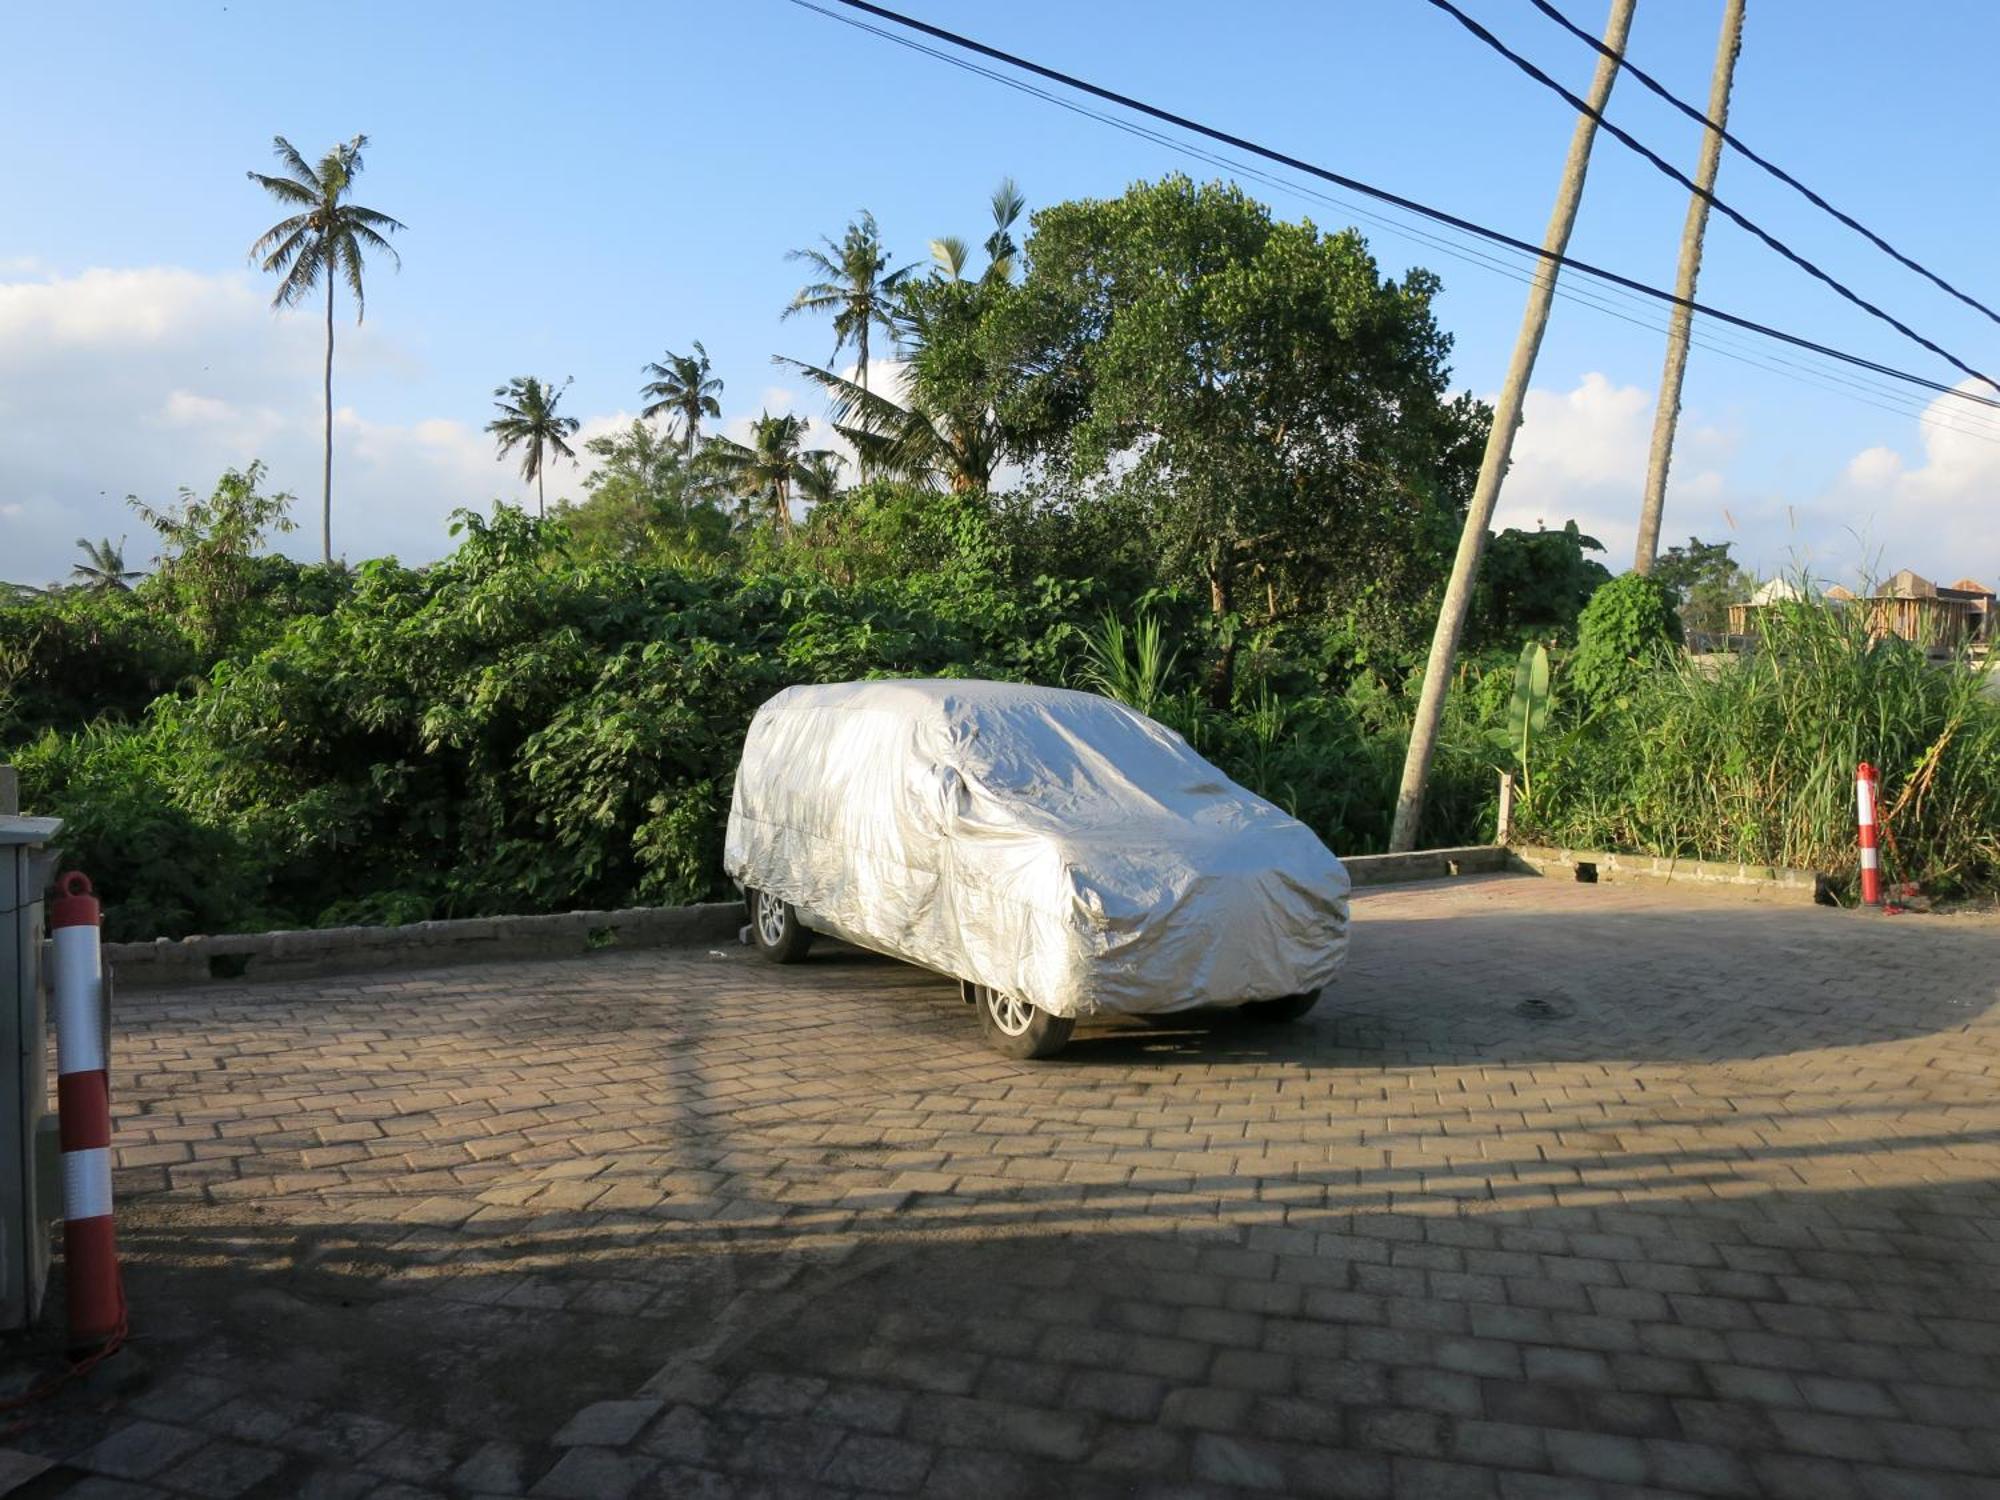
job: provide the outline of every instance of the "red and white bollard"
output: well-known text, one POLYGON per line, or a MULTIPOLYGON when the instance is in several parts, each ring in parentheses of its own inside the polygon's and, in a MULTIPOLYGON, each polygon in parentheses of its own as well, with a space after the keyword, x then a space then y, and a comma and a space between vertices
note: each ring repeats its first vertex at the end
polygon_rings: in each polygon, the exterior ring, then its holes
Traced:
POLYGON ((69 1337, 74 1347, 108 1343, 124 1332, 125 1308, 114 1227, 104 992, 100 939, 101 909, 87 876, 71 870, 57 878, 57 894, 48 907, 53 950, 52 976, 57 1027, 59 1128, 64 1184, 64 1255, 69 1337))
POLYGON ((1869 763, 1863 762, 1857 768, 1856 792, 1860 858, 1861 901, 1864 905, 1878 907, 1882 905, 1877 819, 1877 771, 1869 763))

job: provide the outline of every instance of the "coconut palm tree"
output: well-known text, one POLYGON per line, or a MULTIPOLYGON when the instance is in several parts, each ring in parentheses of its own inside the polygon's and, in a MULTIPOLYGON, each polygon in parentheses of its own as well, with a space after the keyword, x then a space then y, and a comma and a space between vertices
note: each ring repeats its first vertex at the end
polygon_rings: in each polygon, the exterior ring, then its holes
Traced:
POLYGON ((280 202, 300 210, 268 229, 252 246, 248 255, 280 280, 273 307, 294 306, 324 280, 326 293, 323 490, 323 558, 331 564, 332 370, 334 343, 333 313, 336 280, 345 280, 355 300, 357 325, 364 313, 364 249, 382 251, 399 268, 400 258, 384 236, 407 227, 385 214, 345 201, 363 165, 361 153, 368 143, 366 135, 328 149, 317 167, 308 163, 283 135, 274 137, 274 150, 284 169, 283 175, 246 174, 280 202))
POLYGON ((680 425, 683 457, 692 456, 701 417, 720 418, 718 396, 725 384, 720 378, 711 378, 709 359, 701 342, 694 341, 691 356, 667 351, 664 363, 648 363, 642 371, 656 378, 641 388, 641 397, 652 402, 643 408, 642 416, 649 419, 666 412, 680 425))
POLYGON ((704 461, 742 504, 746 519, 754 502, 761 502, 768 508, 775 530, 788 537, 792 528, 791 498, 804 470, 833 456, 825 450, 800 451, 807 428, 807 420, 790 412, 774 416, 766 410, 753 424, 749 445, 721 436, 711 438, 702 451, 704 461))
POLYGON ((544 474, 546 457, 551 453, 575 461, 575 455, 566 440, 581 428, 579 419, 557 415, 557 406, 570 381, 553 387, 532 376, 516 377, 493 392, 500 415, 484 429, 497 437, 499 457, 507 456, 516 446, 524 446, 522 477, 537 482, 538 515, 545 516, 544 474))
POLYGON ((857 382, 866 390, 871 326, 895 333, 893 297, 914 269, 914 265, 888 271, 889 261, 872 214, 864 209, 839 243, 823 237, 824 250, 810 247, 788 251, 787 260, 805 260, 822 278, 801 288, 782 315, 786 319, 803 312, 831 314, 835 337, 833 359, 851 343, 857 351, 857 382))
POLYGON ((783 361, 822 388, 829 398, 828 416, 836 431, 853 445, 867 470, 931 489, 948 488, 956 492, 987 491, 1002 456, 1003 434, 995 414, 989 409, 959 413, 925 410, 919 405, 902 406, 832 371, 793 360, 783 361))
POLYGON ((816 450, 804 456, 796 471, 795 478, 798 498, 809 505, 817 506, 836 499, 842 488, 841 478, 845 462, 843 456, 829 450, 816 450))
MULTIPOLYGON (((990 209, 994 227, 983 244, 989 263, 983 278, 1003 281, 1011 278, 1020 250, 1012 236, 1012 229, 1025 206, 1025 199, 1011 176, 1001 180, 990 198, 990 209)), ((950 280, 962 280, 970 257, 969 244, 960 236, 945 236, 930 242, 933 260, 950 280)))
POLYGON ((123 538, 116 546, 106 538, 94 543, 84 538, 78 538, 76 544, 86 557, 84 562, 73 565, 71 575, 77 586, 93 592, 130 592, 131 581, 145 576, 141 570, 127 570, 122 554, 123 538))

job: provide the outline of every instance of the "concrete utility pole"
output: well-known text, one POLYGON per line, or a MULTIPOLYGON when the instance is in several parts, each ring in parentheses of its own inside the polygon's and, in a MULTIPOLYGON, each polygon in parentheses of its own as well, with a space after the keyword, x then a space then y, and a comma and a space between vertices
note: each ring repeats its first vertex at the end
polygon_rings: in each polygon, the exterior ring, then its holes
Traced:
POLYGON ((1490 523, 1522 413, 1522 405, 1546 325, 1559 271, 1558 260, 1568 243, 1579 204, 1596 129, 1596 117, 1608 102, 1626 43, 1636 0, 1613 0, 1603 39, 1609 55, 1600 55, 1587 100, 1592 113, 1579 115, 1544 242, 1544 254, 1531 287, 1514 353, 1494 413, 1492 425, 1433 638, 1402 777, 1390 841, 1390 852, 1407 852, 1416 846, 1425 787, 1457 650, 1490 523))
POLYGON ((1715 128, 1705 129, 1695 179, 1700 192, 1692 193, 1681 242, 1675 292, 1679 302, 1673 309, 1650 449, 1634 564, 1635 572, 1650 573, 1657 555, 1666 486, 1677 425, 1693 313, 1686 304, 1694 298, 1701 262, 1709 202, 1720 163, 1735 64, 1740 49, 1745 0, 1726 0, 1706 113, 1715 128))

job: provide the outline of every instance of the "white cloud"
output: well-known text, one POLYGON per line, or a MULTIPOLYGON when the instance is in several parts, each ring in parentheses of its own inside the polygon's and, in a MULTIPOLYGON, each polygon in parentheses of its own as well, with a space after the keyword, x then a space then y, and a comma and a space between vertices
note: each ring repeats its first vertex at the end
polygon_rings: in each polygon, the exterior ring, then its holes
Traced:
MULTIPOLYGON (((2000 488, 2000 446, 1989 433, 1974 432, 1960 402, 1940 396, 1916 431, 1921 455, 1913 460, 1888 445, 1861 449, 1819 490, 1752 488, 1735 476, 1746 439, 1741 424, 1716 425, 1684 412, 1668 486, 1663 543, 1691 535, 1734 542, 1737 557, 1760 574, 1800 571, 1852 582, 1857 574, 1884 573, 1905 566, 1942 580, 2000 575, 2000 528, 1990 519, 2000 488)), ((1608 548, 1601 560, 1617 571, 1629 565, 1645 474, 1654 405, 1651 393, 1591 372, 1570 390, 1530 389, 1494 526, 1558 526, 1571 518, 1608 548)))
POLYGON ((1871 446, 1854 455, 1823 503, 1846 518, 1858 535, 1862 564, 1885 573, 1906 566, 1943 583, 1968 575, 1990 585, 2000 583, 2000 525, 1995 522, 1996 504, 2000 504, 2000 442, 1992 429, 1960 400, 1941 395, 1929 405, 1919 431, 1920 456, 1914 461, 1886 446, 1871 446))
MULTIPOLYGON (((211 275, 157 266, 0 282, 0 499, 0 579, 40 582, 68 572, 77 535, 128 537, 131 557, 149 556, 151 539, 123 502, 129 492, 159 504, 183 485, 206 487, 226 468, 266 460, 272 487, 293 491, 300 528, 283 541, 294 555, 317 556, 322 414, 319 403, 320 329, 311 317, 272 313, 265 290, 241 273, 211 275)), ((433 417, 402 425, 350 407, 336 408, 335 550, 353 559, 392 551, 408 561, 429 560, 450 548, 444 520, 455 507, 531 497, 476 425, 433 417)), ((337 375, 407 370, 412 359, 371 326, 344 328, 337 375)))
MULTIPOLYGON (((1568 392, 1531 387, 1524 401, 1524 414, 1495 517, 1494 527, 1557 528, 1570 519, 1606 546, 1597 559, 1616 572, 1631 566, 1655 409, 1654 394, 1637 386, 1618 385, 1602 373, 1590 372, 1568 392)), ((1739 428, 1704 422, 1685 410, 1676 437, 1675 461, 1669 472, 1662 543, 1691 535, 1742 542, 1739 520, 1758 509, 1727 476, 1744 438, 1739 428)))

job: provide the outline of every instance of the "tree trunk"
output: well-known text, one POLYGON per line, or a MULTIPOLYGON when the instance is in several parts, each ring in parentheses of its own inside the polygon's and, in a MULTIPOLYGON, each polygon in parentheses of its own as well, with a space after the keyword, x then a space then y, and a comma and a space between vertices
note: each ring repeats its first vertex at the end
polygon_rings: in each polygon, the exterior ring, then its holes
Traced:
POLYGON ((1657 554, 1666 485, 1678 419, 1692 319, 1690 303, 1695 295, 1710 204, 1707 194, 1713 191, 1721 156, 1735 62, 1740 47, 1745 0, 1726 0, 1708 103, 1708 116, 1717 128, 1705 130, 1695 178, 1698 191, 1691 195, 1680 247, 1675 294, 1678 301, 1672 310, 1666 354, 1651 440, 1634 563, 1637 572, 1650 574, 1657 554))
POLYGON ((326 341, 324 379, 323 522, 323 561, 330 566, 333 559, 331 548, 331 476, 333 445, 332 373, 334 349, 334 285, 332 267, 327 267, 326 341))
POLYGON ((542 467, 538 462, 536 472, 538 491, 538 519, 545 519, 545 501, 544 478, 542 467))
POLYGON ((1227 630, 1227 619, 1233 607, 1233 600, 1228 558, 1226 552, 1210 575, 1212 618, 1219 630, 1225 632, 1225 640, 1220 653, 1211 667, 1205 691, 1209 707, 1218 712, 1226 712, 1230 705, 1233 691, 1233 667, 1237 648, 1234 633, 1227 630))
POLYGON ((1609 55, 1600 55, 1587 101, 1593 113, 1579 115, 1544 242, 1544 255, 1530 289, 1517 341, 1498 401, 1430 649, 1403 770, 1389 844, 1389 852, 1408 852, 1416 846, 1424 792, 1458 647, 1491 521, 1555 290, 1561 256, 1568 244, 1584 184, 1597 121, 1609 99, 1629 30, 1635 0, 1613 0, 1603 40, 1609 55))

